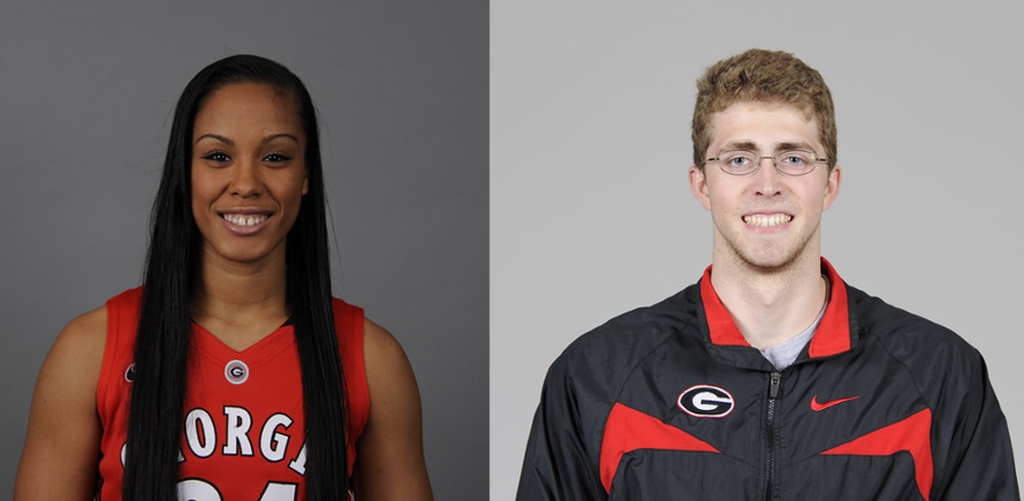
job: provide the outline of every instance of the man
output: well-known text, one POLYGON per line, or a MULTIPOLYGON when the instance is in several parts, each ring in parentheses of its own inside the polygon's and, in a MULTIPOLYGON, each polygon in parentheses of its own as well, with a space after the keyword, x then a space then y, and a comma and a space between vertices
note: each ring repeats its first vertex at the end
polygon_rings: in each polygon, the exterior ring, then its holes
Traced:
POLYGON ((788 53, 752 50, 710 66, 700 80, 693 120, 694 165, 689 170, 690 191, 713 216, 713 260, 700 282, 656 305, 621 315, 577 340, 551 366, 531 432, 517 497, 518 501, 623 499, 811 500, 1020 500, 1008 432, 979 353, 949 330, 898 309, 845 284, 820 253, 820 217, 838 195, 842 177, 836 161, 836 129, 831 95, 819 73, 788 53))

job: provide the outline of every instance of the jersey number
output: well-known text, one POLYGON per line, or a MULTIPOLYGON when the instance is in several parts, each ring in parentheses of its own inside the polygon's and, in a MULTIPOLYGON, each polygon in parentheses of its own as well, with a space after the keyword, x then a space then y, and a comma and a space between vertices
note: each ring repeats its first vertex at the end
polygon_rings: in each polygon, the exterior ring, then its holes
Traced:
MULTIPOLYGON (((177 487, 179 501, 223 501, 221 494, 214 485, 201 479, 187 479, 178 482, 177 487)), ((297 485, 289 483, 268 482, 258 501, 295 501, 296 497, 297 485)))

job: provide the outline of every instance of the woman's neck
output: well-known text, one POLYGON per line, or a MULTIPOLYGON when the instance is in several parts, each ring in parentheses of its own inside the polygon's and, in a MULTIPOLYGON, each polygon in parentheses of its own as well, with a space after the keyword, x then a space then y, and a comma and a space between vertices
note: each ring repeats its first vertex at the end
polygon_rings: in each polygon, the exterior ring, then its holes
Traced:
POLYGON ((235 349, 248 347, 272 332, 286 321, 290 314, 287 302, 286 271, 284 252, 257 263, 236 263, 209 256, 202 260, 192 298, 192 318, 219 339, 235 349))

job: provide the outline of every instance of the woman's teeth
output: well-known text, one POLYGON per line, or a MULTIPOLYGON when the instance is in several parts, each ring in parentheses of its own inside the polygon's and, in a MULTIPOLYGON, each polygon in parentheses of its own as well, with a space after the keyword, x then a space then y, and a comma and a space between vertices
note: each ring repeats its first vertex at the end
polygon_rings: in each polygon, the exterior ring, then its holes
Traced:
POLYGON ((269 217, 264 214, 249 214, 245 215, 239 214, 222 214, 222 218, 235 225, 242 226, 251 226, 262 223, 269 217))

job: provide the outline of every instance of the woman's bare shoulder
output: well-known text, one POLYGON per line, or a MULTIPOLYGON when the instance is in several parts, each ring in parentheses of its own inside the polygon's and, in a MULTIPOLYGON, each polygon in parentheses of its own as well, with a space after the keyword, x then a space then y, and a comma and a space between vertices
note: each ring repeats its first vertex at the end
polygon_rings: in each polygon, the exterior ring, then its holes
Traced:
POLYGON ((364 319, 364 357, 366 365, 367 384, 369 388, 371 400, 371 408, 375 396, 403 393, 414 397, 418 404, 418 390, 411 365, 405 352, 397 339, 387 330, 369 319, 364 319))
POLYGON ((391 333, 368 318, 364 318, 364 349, 366 353, 367 362, 374 358, 382 357, 386 360, 397 361, 406 360, 405 354, 400 344, 391 333))
POLYGON ((107 323, 107 306, 103 305, 93 310, 84 313, 76 317, 69 322, 62 331, 60 337, 66 336, 74 340, 73 342, 96 342, 98 337, 101 343, 105 338, 107 323))
POLYGON ((19 501, 51 499, 91 500, 95 493, 96 462, 98 458, 101 429, 96 406, 96 390, 105 347, 107 316, 106 306, 75 317, 62 331, 53 344, 39 372, 32 403, 27 434, 16 479, 14 498, 19 501))
POLYGON ((98 376, 106 341, 107 325, 107 309, 105 305, 91 311, 81 314, 70 321, 60 333, 54 343, 47 358, 47 364, 52 361, 74 368, 83 369, 95 369, 95 376, 98 376))
POLYGON ((369 499, 431 501, 432 495, 423 455, 421 413, 419 392, 409 360, 399 343, 386 329, 367 319, 364 324, 364 352, 368 387, 370 394, 370 415, 366 427, 357 444, 357 456, 355 476, 357 497, 369 499))
POLYGON ((81 398, 94 396, 100 372, 106 342, 107 320, 107 309, 105 305, 85 313, 71 320, 60 333, 54 342, 42 366, 37 383, 37 392, 40 386, 65 398, 75 396, 81 398))

